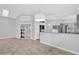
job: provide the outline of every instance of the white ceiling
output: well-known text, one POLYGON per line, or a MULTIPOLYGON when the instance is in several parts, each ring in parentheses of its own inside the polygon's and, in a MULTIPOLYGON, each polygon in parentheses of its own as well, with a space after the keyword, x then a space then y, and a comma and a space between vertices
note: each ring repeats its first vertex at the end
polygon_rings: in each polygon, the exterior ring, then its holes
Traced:
POLYGON ((52 17, 56 17, 59 18, 64 17, 68 17, 74 15, 79 14, 79 5, 75 4, 77 5, 73 4, 74 5, 70 4, 5 4, 1 5, 0 3, 0 15, 2 15, 2 9, 6 9, 10 11, 10 12, 9 16, 15 18, 19 15, 23 15, 24 14, 29 15, 42 14, 48 15, 52 17))

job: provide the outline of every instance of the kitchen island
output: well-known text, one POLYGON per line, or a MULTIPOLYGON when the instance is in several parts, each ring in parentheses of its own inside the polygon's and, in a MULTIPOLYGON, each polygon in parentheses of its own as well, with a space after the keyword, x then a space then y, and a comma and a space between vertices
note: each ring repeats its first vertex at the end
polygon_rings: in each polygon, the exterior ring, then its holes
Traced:
POLYGON ((57 47, 58 48, 63 49, 76 54, 79 54, 79 34, 72 34, 58 33, 46 33, 42 32, 41 34, 40 32, 40 42, 48 45, 57 47))

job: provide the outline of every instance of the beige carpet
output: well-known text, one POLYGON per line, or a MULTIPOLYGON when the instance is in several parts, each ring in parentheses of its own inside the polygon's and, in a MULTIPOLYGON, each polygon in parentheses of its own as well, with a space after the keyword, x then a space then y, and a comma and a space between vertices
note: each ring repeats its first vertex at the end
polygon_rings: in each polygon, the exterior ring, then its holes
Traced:
POLYGON ((25 39, 0 39, 0 54, 3 55, 73 55, 73 54, 62 50, 58 49, 54 47, 53 47, 40 43, 41 42, 37 40, 25 39))

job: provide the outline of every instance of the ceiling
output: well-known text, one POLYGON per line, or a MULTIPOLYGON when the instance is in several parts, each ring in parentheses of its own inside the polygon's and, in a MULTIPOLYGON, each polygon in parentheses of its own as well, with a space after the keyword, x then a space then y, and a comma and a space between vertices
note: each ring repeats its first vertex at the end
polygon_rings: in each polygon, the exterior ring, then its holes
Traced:
POLYGON ((11 17, 15 18, 20 15, 25 15, 23 14, 29 15, 42 14, 44 14, 50 17, 50 18, 57 17, 55 18, 69 17, 70 15, 70 17, 74 15, 79 14, 79 5, 77 4, 0 4, 0 17, 2 14, 2 9, 6 9, 10 11, 9 17, 11 17))

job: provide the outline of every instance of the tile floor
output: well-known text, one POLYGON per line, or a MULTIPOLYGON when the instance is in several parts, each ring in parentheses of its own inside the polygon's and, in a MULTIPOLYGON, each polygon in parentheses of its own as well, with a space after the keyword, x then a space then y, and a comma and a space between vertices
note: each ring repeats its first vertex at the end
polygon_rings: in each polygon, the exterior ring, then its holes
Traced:
POLYGON ((0 39, 0 55, 73 55, 75 54, 62 50, 61 50, 57 48, 53 47, 40 43, 40 41, 38 40, 24 39, 20 39, 13 38, 9 39, 0 39))

